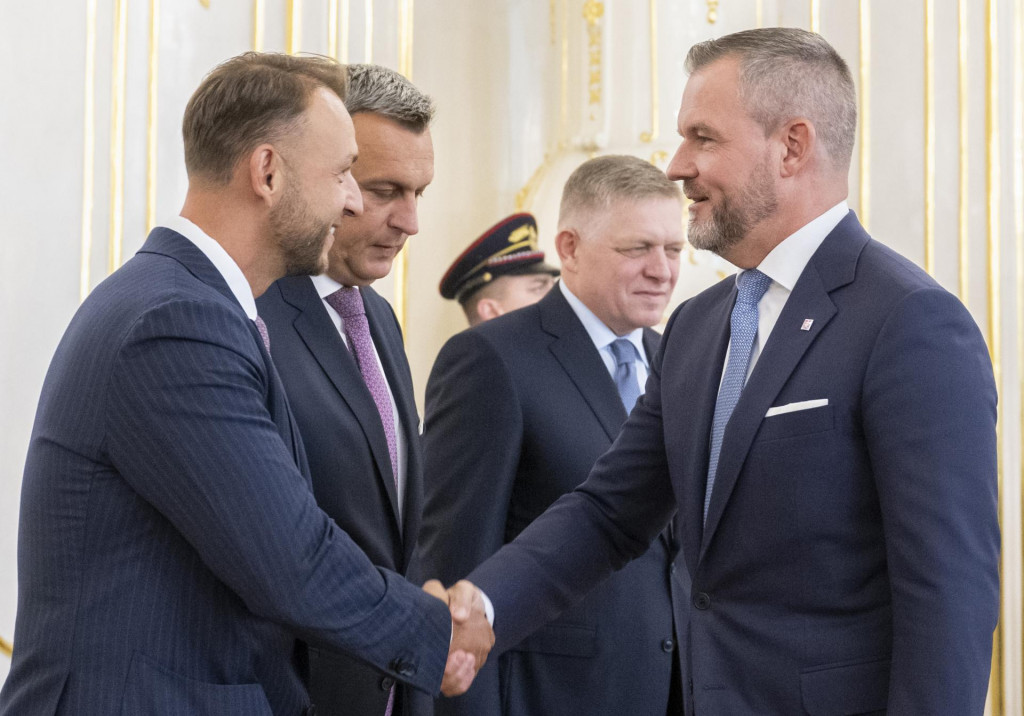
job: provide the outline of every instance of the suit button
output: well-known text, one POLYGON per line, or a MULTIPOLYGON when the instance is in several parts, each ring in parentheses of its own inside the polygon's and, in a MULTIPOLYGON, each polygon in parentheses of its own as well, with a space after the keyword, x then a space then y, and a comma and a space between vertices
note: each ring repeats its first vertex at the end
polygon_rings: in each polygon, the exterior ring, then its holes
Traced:
POLYGON ((383 678, 380 683, 381 690, 386 691, 390 691, 394 686, 396 682, 393 678, 388 676, 383 678))
POLYGON ((673 651, 675 647, 674 642, 671 638, 667 638, 661 641, 661 647, 663 651, 669 653, 673 651))
POLYGON ((674 574, 676 571, 676 566, 673 562, 670 566, 670 572, 674 574))
POLYGON ((695 607, 700 610, 707 610, 711 605, 711 598, 706 592, 699 592, 694 598, 693 602, 695 607))
POLYGON ((391 669, 402 677, 411 677, 416 674, 417 668, 409 662, 402 659, 396 659, 391 664, 391 669))

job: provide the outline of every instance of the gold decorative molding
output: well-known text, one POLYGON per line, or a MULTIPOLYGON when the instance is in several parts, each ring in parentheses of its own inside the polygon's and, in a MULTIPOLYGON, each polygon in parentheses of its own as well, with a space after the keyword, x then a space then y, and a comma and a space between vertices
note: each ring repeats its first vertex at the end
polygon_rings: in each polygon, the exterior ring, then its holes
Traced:
POLYGON ((302 24, 301 20, 302 8, 302 0, 287 0, 286 5, 286 54, 294 54, 300 51, 301 47, 302 24))
POLYGON ((658 140, 659 130, 659 94, 658 71, 657 20, 657 0, 649 0, 649 20, 650 71, 651 87, 651 129, 640 134, 640 142, 650 143, 658 140))
POLYGON ((810 0, 810 30, 816 33, 820 33, 820 0, 810 0))
POLYGON ((959 154, 958 169, 959 173, 958 202, 958 292, 960 300, 967 306, 969 301, 969 215, 970 201, 969 178, 969 112, 970 108, 968 48, 968 25, 967 0, 958 0, 958 103, 959 123, 958 132, 959 154))
POLYGON ((869 229, 870 217, 870 198, 871 100, 870 90, 871 80, 871 25, 870 0, 859 0, 859 86, 860 111, 859 184, 859 218, 865 229, 869 229))
POLYGON ((111 115, 110 160, 110 207, 108 269, 111 273, 121 265, 123 246, 125 150, 127 26, 127 5, 129 0, 115 0, 114 9, 114 35, 112 59, 111 115))
POLYGON ((924 181, 924 270, 934 277, 935 269, 935 157, 936 153, 935 130, 934 65, 934 0, 925 0, 924 5, 924 181))
POLYGON ((80 270, 80 300, 84 301, 91 288, 91 261, 93 245, 93 223, 95 192, 94 176, 95 172, 95 103, 97 12, 97 0, 87 0, 86 9, 86 40, 84 88, 82 210, 80 270))
POLYGON ((253 0, 253 41, 252 43, 254 51, 262 51, 264 46, 265 30, 265 0, 253 0))
POLYGON ((327 24, 327 55, 333 59, 338 60, 338 28, 339 0, 328 0, 327 5, 327 11, 328 15, 327 24))
POLYGON ((545 153, 544 158, 540 165, 536 168, 522 188, 516 193, 515 200, 516 211, 525 211, 529 210, 538 187, 549 170, 554 159, 558 154, 553 155, 545 153))
MULTIPOLYGON (((399 59, 398 71, 408 79, 412 79, 413 37, 413 0, 400 0, 399 5, 398 49, 399 59)), ((395 267, 395 303, 394 307, 397 320, 404 334, 408 315, 408 285, 410 245, 408 241, 396 258, 395 267)))
POLYGON ((7 640, 0 636, 0 650, 3 654, 9 658, 13 655, 13 644, 7 640))
POLYGON ((661 163, 668 159, 669 155, 667 151, 662 150, 658 150, 653 152, 648 161, 653 165, 660 167, 661 163))
MULTIPOLYGON (((1024 0, 1014 0, 1013 61, 1015 72, 1013 87, 1013 130, 1012 155, 1014 164, 1013 205, 1016 265, 1017 363, 1019 372, 1024 364, 1024 0)), ((1019 427, 1018 444, 1024 445, 1024 377, 1019 382, 1018 398, 1020 405, 1018 412, 1019 427)), ((1024 483, 1024 459, 1022 459, 1018 479, 1024 483)), ((1017 638, 1021 638, 1018 631, 1017 638)))
POLYGON ((718 14, 719 0, 707 0, 707 10, 706 19, 709 24, 715 24, 718 19, 718 14))
POLYGON ((150 0, 149 57, 148 65, 147 130, 146 222, 147 234, 156 225, 157 173, 158 151, 158 72, 160 25, 160 0, 150 0))
POLYGON ((603 29, 601 21, 604 14, 604 3, 597 0, 587 0, 583 7, 583 17, 587 25, 588 60, 587 85, 588 104, 591 108, 602 103, 603 97, 603 82, 602 55, 603 29))
POLYGON ((206 9, 209 9, 211 4, 209 0, 199 0, 200 5, 206 9))

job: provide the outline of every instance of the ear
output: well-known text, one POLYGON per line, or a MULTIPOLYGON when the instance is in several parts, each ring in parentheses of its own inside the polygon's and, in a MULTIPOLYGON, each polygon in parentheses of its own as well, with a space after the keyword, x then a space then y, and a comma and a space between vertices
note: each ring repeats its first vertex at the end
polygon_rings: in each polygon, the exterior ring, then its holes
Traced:
POLYGON ((482 298, 477 304, 476 308, 478 315, 482 321, 487 321, 502 315, 504 311, 498 301, 492 298, 482 298))
POLYGON ((576 230, 571 228, 567 228, 559 231, 555 238, 555 247, 560 259, 563 271, 574 273, 578 270, 578 264, 577 253, 581 238, 576 230))
POLYGON ((247 167, 249 183, 253 191, 259 199, 270 208, 275 204, 283 192, 283 186, 285 179, 283 170, 284 166, 281 156, 272 144, 262 144, 254 149, 249 156, 247 167))
POLYGON ((814 126, 808 118, 796 118, 785 125, 780 130, 780 138, 782 142, 782 159, 780 168, 782 177, 791 177, 802 171, 811 161, 817 148, 816 131, 814 126))

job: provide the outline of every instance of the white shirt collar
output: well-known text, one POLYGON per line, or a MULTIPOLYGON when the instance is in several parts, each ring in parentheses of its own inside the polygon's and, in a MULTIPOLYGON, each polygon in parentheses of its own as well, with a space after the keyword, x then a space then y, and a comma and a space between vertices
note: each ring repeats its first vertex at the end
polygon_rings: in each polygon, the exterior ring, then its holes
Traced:
POLYGON ((848 203, 844 200, 799 229, 781 242, 764 258, 757 268, 788 291, 792 290, 807 264, 826 237, 849 212, 848 203))
POLYGON ((179 215, 162 224, 188 239, 208 258, 224 279, 232 293, 251 321, 257 317, 256 303, 250 286, 242 271, 228 253, 218 242, 189 220, 179 215))
POLYGON ((597 349, 602 351, 618 338, 626 338, 633 343, 641 360, 645 366, 649 365, 643 343, 643 328, 638 328, 624 336, 618 336, 609 328, 566 286, 565 282, 560 280, 558 285, 563 295, 582 324, 597 349))
POLYGON ((310 277, 317 292, 320 298, 324 299, 344 286, 326 274, 319 275, 310 277))

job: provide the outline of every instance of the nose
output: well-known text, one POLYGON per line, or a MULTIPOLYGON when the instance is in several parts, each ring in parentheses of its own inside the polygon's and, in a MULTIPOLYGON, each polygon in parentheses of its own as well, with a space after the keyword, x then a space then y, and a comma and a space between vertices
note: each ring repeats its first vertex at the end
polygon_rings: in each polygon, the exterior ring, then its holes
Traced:
POLYGON ((666 174, 670 180, 675 181, 694 178, 697 174, 696 169, 688 151, 685 139, 680 144, 666 169, 666 174))
POLYGON ((647 277, 662 283, 670 280, 672 276, 672 262, 677 260, 669 257, 664 247, 658 247, 648 252, 648 259, 645 264, 644 269, 644 273, 647 277))
POLYGON ((354 177, 350 173, 346 182, 347 194, 344 205, 343 216, 360 216, 363 212, 363 204, 361 191, 354 177))
POLYGON ((412 236, 418 234, 418 213, 417 209, 418 201, 416 195, 411 192, 402 196, 394 205, 390 217, 389 223, 392 228, 400 231, 407 236, 412 236))

